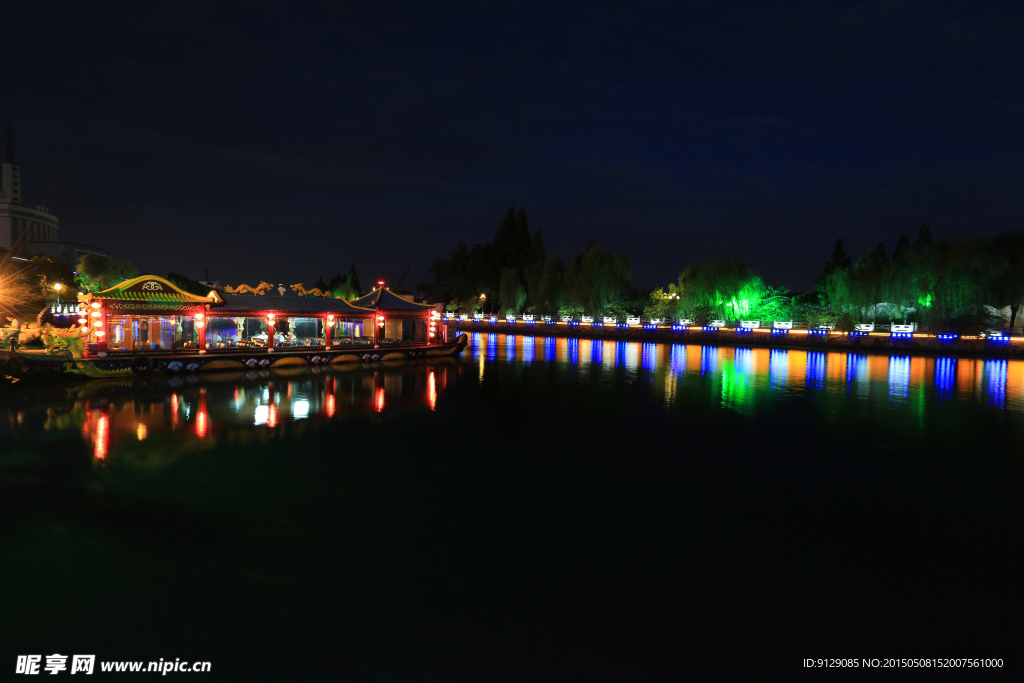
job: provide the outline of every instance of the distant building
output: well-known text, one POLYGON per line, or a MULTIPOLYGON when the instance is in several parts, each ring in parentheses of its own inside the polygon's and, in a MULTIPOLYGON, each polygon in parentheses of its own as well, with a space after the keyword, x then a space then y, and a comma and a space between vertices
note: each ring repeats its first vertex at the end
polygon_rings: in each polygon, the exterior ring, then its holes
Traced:
POLYGON ((26 258, 34 254, 43 253, 53 256, 73 266, 77 264, 78 258, 85 253, 113 257, 110 251, 84 245, 58 241, 59 220, 41 205, 33 209, 22 205, 22 188, 19 168, 16 162, 13 127, 9 125, 7 129, 7 142, 6 153, 0 176, 0 246, 18 256, 26 258))

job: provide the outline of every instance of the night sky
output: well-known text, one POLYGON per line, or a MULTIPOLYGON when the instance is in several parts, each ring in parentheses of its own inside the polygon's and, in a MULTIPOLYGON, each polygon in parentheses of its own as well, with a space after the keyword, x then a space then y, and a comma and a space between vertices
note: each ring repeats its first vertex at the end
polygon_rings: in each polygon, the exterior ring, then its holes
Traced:
POLYGON ((116 12, 81 2, 21 3, 4 7, 0 114, 13 117, 25 205, 45 205, 60 219, 62 240, 105 247, 144 272, 209 276, 227 283, 312 282, 356 266, 364 286, 381 278, 410 290, 455 244, 490 242, 509 206, 526 207, 531 231, 541 229, 547 247, 568 262, 591 241, 631 255, 636 286, 667 285, 688 262, 742 255, 772 284, 808 290, 839 236, 854 257, 881 239, 891 251, 901 231, 913 236, 924 221, 941 238, 1024 229, 1024 89, 1024 8, 1018 3, 873 2, 505 2, 331 2, 312 9, 293 3, 120 3, 116 12))

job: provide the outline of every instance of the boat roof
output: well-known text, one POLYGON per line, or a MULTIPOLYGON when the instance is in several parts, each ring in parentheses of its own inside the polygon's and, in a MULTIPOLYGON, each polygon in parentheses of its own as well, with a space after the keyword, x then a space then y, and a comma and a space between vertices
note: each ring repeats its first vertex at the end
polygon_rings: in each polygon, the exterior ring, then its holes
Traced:
POLYGON ((135 301, 142 301, 156 304, 165 303, 169 304, 192 303, 217 304, 222 300, 220 294, 213 290, 206 296, 199 296, 185 291, 164 278, 151 275, 142 275, 135 278, 129 279, 103 291, 79 296, 79 301, 87 301, 93 298, 135 301))
POLYGON ((279 286, 277 293, 272 289, 262 294, 245 293, 231 294, 212 290, 205 296, 195 295, 185 291, 164 278, 151 275, 142 275, 97 293, 81 295, 78 300, 85 302, 95 298, 101 299, 143 302, 150 308, 162 305, 207 304, 211 314, 269 312, 304 314, 316 314, 331 313, 341 316, 366 317, 374 314, 377 310, 413 312, 422 313, 433 309, 434 305, 417 303, 381 287, 351 302, 341 298, 313 296, 301 296, 291 289, 279 286))
POLYGON ((227 311, 242 313, 262 311, 272 311, 286 313, 331 313, 342 315, 364 317, 374 314, 374 309, 356 306, 342 298, 310 297, 272 294, 258 295, 249 293, 241 294, 225 294, 221 295, 222 303, 210 307, 210 313, 215 315, 227 311))
POLYGON ((430 310, 435 307, 431 304, 420 304, 400 296, 383 287, 378 287, 367 294, 353 301, 353 305, 364 307, 374 307, 387 310, 418 311, 430 310))

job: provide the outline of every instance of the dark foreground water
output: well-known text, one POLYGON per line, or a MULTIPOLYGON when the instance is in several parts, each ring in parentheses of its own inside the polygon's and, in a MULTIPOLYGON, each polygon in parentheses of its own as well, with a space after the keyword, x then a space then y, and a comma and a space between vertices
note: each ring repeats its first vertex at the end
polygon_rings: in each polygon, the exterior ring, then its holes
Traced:
POLYGON ((17 654, 95 654, 98 660, 206 660, 214 673, 180 676, 194 680, 603 681, 878 679, 883 672, 826 672, 801 668, 803 658, 1002 658, 1002 670, 896 672, 899 681, 1021 676, 1024 565, 1020 558, 1024 480, 1024 362, 939 359, 484 335, 458 361, 106 382, 0 387, 0 672, 13 673, 17 654))

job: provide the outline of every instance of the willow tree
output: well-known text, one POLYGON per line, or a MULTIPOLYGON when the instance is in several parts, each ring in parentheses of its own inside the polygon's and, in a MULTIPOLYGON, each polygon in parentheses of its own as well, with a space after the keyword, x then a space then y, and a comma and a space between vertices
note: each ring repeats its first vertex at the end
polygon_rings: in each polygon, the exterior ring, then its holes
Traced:
POLYGON ((526 291, 522 282, 520 273, 517 269, 507 267, 502 269, 499 290, 499 306, 502 311, 510 315, 516 315, 522 310, 527 298, 526 291))
POLYGON ((566 297, 569 304, 577 306, 590 315, 598 316, 604 312, 605 307, 628 291, 631 277, 631 266, 629 258, 607 249, 599 249, 592 240, 586 251, 577 257, 567 278, 566 297))
POLYGON ((680 315, 693 318, 701 323, 708 317, 724 318, 745 318, 757 315, 761 302, 767 291, 765 284, 754 272, 747 262, 740 258, 734 258, 726 261, 710 260, 697 268, 690 263, 680 275, 674 288, 670 286, 669 293, 679 296, 678 311, 680 315))
POLYGON ((541 231, 537 230, 531 243, 526 265, 523 269, 523 282, 526 288, 528 302, 535 307, 539 305, 539 289, 544 275, 547 262, 541 231))
POLYGON ((815 281, 814 289, 821 304, 827 308, 839 311, 846 310, 852 305, 851 298, 851 276, 852 260, 844 248, 841 236, 835 243, 831 256, 825 264, 822 272, 815 281))
POLYGON ((886 289, 886 280, 888 275, 889 261, 884 245, 880 242, 873 248, 868 250, 859 258, 850 275, 850 304, 864 315, 875 318, 878 312, 877 307, 879 303, 884 303, 884 293, 886 289))
POLYGON ((891 258, 888 263, 881 290, 880 299, 894 306, 897 310, 906 311, 916 307, 919 298, 918 289, 921 283, 927 279, 926 273, 921 267, 923 257, 912 246, 909 237, 905 234, 901 234, 891 258))
POLYGON ((927 289, 922 288, 917 305, 918 320, 934 328, 961 329, 965 324, 980 323, 984 315, 982 306, 985 302, 991 264, 986 241, 976 238, 968 238, 952 243, 945 241, 931 243, 922 251, 918 269, 926 275, 927 289))
POLYGON ((542 314, 556 314, 565 301, 566 280, 566 272, 560 257, 556 254, 551 254, 544 262, 542 275, 531 297, 537 311, 542 314))

